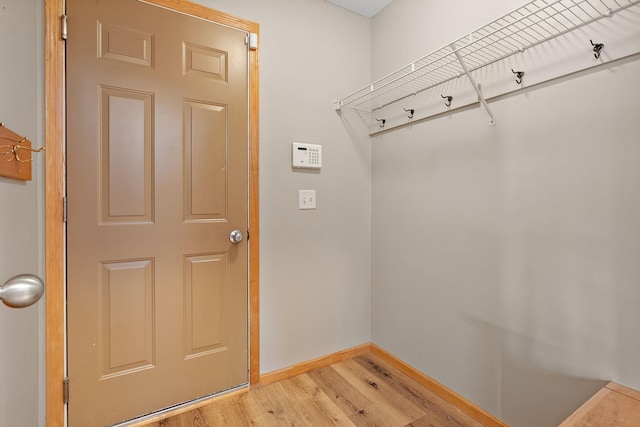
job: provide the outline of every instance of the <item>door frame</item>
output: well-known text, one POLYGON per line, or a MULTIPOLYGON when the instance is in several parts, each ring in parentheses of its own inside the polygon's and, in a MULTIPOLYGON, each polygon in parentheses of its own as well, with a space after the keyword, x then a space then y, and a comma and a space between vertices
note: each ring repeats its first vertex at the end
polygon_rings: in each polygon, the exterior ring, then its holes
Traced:
MULTIPOLYGON (((46 425, 52 427, 64 427, 65 415, 63 385, 66 361, 65 265, 66 261, 65 225, 63 221, 63 199, 65 192, 65 44, 61 37, 62 23, 65 7, 65 0, 45 0, 45 137, 46 141, 45 186, 45 246, 46 286, 45 304, 46 316, 45 350, 46 368, 46 425)), ((259 61, 258 48, 249 50, 249 227, 250 233, 249 256, 249 385, 258 385, 260 376, 259 319, 259 61)), ((144 2, 157 5, 174 11, 205 19, 240 30, 259 35, 259 24, 245 20, 184 0, 144 0, 144 2)))

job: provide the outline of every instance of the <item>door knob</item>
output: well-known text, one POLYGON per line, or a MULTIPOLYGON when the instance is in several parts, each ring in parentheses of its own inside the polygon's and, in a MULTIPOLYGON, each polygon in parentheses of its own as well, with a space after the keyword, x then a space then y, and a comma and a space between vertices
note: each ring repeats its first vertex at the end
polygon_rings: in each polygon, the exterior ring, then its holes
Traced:
POLYGON ((230 233, 229 238, 230 242, 237 245, 238 244, 243 240, 243 236, 240 230, 236 229, 230 233))
POLYGON ((6 281, 4 285, 0 287, 0 298, 6 306, 17 308, 21 308, 29 306, 38 301, 44 292, 44 284, 41 278, 37 276, 29 274, 22 274, 13 277, 6 281))

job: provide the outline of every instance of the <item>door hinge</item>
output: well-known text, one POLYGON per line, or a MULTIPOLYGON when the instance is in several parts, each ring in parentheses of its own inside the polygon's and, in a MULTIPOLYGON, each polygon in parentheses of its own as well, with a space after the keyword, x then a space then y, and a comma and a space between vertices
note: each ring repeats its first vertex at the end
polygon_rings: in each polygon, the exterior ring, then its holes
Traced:
POLYGON ((67 377, 66 376, 63 380, 63 402, 64 404, 68 404, 69 402, 69 378, 67 377))
POLYGON ((246 233, 247 241, 249 241, 250 237, 250 233, 248 229, 246 233))
POLYGON ((67 223, 68 208, 67 198, 66 195, 63 199, 62 204, 63 202, 63 222, 66 223, 67 223))
POLYGON ((68 31, 67 22, 67 15, 65 14, 64 13, 61 17, 61 39, 66 41, 67 39, 67 29, 68 31))

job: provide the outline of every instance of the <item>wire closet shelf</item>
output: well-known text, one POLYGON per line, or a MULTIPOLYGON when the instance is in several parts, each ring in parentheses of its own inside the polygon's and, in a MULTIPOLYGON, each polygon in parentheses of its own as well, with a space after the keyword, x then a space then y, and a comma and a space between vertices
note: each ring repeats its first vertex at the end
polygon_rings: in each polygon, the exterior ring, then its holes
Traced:
POLYGON ((453 79, 469 73, 588 24, 639 3, 640 0, 533 0, 525 5, 460 38, 445 46, 397 70, 340 100, 337 105, 338 109, 348 109, 366 112, 374 111, 422 92, 453 79))

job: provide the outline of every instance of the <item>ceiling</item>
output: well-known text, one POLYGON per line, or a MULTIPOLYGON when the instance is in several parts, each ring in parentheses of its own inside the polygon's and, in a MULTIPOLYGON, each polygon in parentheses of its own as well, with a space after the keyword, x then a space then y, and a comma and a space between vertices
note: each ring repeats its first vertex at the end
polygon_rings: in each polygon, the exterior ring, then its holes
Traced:
POLYGON ((327 1, 361 15, 370 18, 374 16, 388 5, 393 0, 325 0, 327 1))

